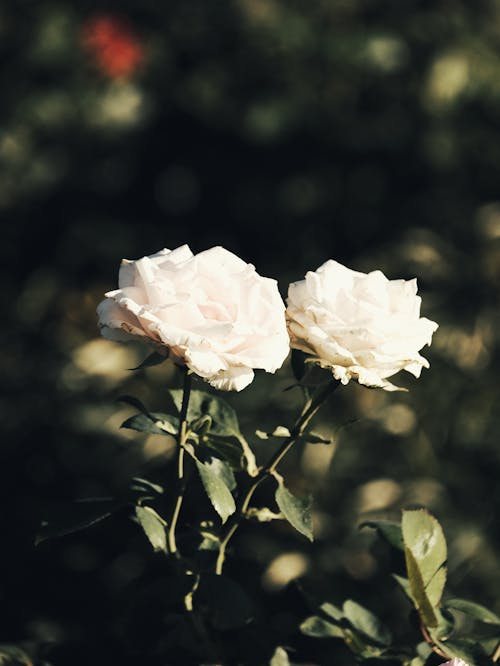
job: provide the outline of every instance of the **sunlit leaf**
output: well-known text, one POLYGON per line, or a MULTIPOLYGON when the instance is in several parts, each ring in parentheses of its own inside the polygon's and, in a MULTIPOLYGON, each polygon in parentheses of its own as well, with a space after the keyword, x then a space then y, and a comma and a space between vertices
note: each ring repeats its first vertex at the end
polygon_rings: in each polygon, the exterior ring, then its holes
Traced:
POLYGON ((285 650, 281 647, 277 647, 271 660, 269 663, 269 666, 290 666, 290 662, 287 654, 285 650))
MULTIPOLYGON (((431 607, 438 605, 442 595, 446 578, 446 573, 445 569, 447 553, 446 542, 442 529, 437 519, 428 512, 422 509, 415 510, 404 510, 402 517, 402 532, 411 591, 415 601, 418 596, 419 610, 423 612, 427 602, 431 607)), ((436 626, 432 624, 427 626, 436 626)))
POLYGON ((344 635, 343 630, 338 626, 318 616, 312 616, 301 622, 300 629, 303 634, 313 637, 320 638, 342 638, 344 635))
POLYGON ((433 606, 438 606, 442 596, 446 581, 447 574, 447 570, 445 566, 443 566, 437 570, 433 578, 429 582, 426 587, 426 593, 430 601, 433 606))
POLYGON ((432 605, 427 596, 421 573, 412 551, 406 547, 405 552, 410 594, 416 608, 420 615, 426 627, 436 627, 438 624, 438 620, 432 605))
POLYGON ((328 616, 336 621, 340 621, 344 616, 342 610, 336 606, 329 602, 325 602, 320 606, 320 610, 328 616))
POLYGON ((166 553, 167 549, 166 533, 165 529, 166 523, 155 510, 147 506, 135 506, 135 512, 136 518, 143 529, 155 552, 162 551, 166 553))
POLYGON ((278 486, 275 494, 275 498, 279 508, 286 519, 295 529, 305 536, 311 541, 313 541, 312 522, 312 515, 311 510, 312 504, 312 500, 311 496, 303 497, 296 497, 286 488, 281 477, 278 477, 278 486))
POLYGON ((274 512, 270 509, 265 507, 262 508, 250 507, 245 514, 248 519, 254 519, 260 522, 269 522, 273 520, 283 519, 284 518, 283 514, 274 512))
POLYGON ((212 461, 204 463, 196 459, 196 465, 206 492, 214 508, 221 518, 223 523, 226 522, 227 518, 234 513, 236 509, 235 502, 227 482, 227 465, 219 464, 223 462, 213 457, 212 461))
POLYGON ((287 427, 283 426, 278 426, 271 432, 267 432, 260 430, 256 430, 256 435, 261 439, 266 440, 272 437, 279 438, 286 438, 290 437, 290 431, 287 427))
POLYGON ((326 438, 322 435, 316 433, 310 432, 304 434, 302 438, 303 441, 312 444, 333 444, 333 438, 326 438))

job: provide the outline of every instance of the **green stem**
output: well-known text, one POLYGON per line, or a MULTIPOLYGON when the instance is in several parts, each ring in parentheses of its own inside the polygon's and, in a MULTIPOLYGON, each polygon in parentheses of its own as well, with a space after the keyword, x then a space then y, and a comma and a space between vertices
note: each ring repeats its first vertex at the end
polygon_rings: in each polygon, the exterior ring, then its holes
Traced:
POLYGON ((258 486, 268 477, 274 473, 278 465, 295 443, 303 434, 310 421, 327 398, 339 385, 339 381, 333 380, 320 390, 306 402, 290 434, 270 460, 265 467, 261 468, 257 476, 253 479, 246 493, 242 495, 241 502, 229 523, 222 539, 216 563, 215 572, 218 576, 222 574, 228 544, 239 527, 248 509, 251 500, 258 486))
POLYGON ((184 497, 186 486, 186 482, 184 466, 184 460, 185 452, 184 448, 187 434, 187 416, 191 387, 191 375, 189 370, 185 367, 184 372, 183 396, 180 414, 180 420, 179 431, 177 435, 178 452, 177 467, 177 471, 178 491, 169 525, 168 534, 168 544, 169 552, 179 557, 176 540, 176 528, 184 497))

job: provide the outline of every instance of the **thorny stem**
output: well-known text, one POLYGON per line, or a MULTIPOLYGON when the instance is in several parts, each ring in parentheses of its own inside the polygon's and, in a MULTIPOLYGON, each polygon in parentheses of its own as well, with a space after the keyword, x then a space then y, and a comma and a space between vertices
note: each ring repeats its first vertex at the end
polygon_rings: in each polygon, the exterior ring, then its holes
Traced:
POLYGON ((179 558, 176 540, 176 529, 178 520, 184 497, 186 486, 186 480, 184 470, 184 459, 185 453, 184 446, 186 441, 187 431, 187 416, 191 387, 191 375, 189 370, 185 367, 184 374, 183 395, 180 416, 180 420, 179 431, 177 437, 178 452, 177 467, 177 472, 178 490, 171 518, 169 522, 168 537, 168 546, 169 552, 179 558))
POLYGON ((227 527, 221 543, 216 563, 215 572, 218 576, 222 574, 228 544, 239 527, 248 509, 251 500, 258 486, 268 477, 274 473, 278 465, 295 443, 303 434, 310 421, 326 399, 339 385, 339 381, 333 380, 306 402, 290 434, 270 460, 252 480, 247 492, 242 495, 242 499, 227 527))

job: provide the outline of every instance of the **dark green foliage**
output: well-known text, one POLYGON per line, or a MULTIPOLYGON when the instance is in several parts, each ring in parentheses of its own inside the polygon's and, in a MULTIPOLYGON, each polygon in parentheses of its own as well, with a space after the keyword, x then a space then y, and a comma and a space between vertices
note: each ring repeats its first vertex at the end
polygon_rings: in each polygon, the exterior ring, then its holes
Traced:
POLYGON ((245 626, 254 618, 254 608, 251 599, 241 586, 235 581, 225 576, 219 576, 208 574, 202 578, 194 597, 195 609, 199 607, 203 609, 214 628, 221 630, 230 630, 245 626))

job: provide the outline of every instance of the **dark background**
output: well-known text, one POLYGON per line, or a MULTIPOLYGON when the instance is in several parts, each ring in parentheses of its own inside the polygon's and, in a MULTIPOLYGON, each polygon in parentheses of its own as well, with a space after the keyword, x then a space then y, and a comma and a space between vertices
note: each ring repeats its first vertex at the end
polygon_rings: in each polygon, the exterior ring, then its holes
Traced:
MULTIPOLYGON (((382 269, 391 278, 418 278, 424 315, 441 324, 430 350, 424 350, 432 365, 419 380, 396 378, 410 393, 389 394, 352 385, 337 394, 318 425, 335 436, 335 446, 296 451, 286 467, 291 485, 299 491, 316 490, 317 541, 312 547, 283 524, 243 530, 234 545, 244 564, 231 570, 238 579, 269 566, 281 551, 290 555, 266 572, 262 584, 270 606, 279 608, 288 578, 304 574, 310 588, 337 604, 349 595, 381 614, 397 628, 405 605, 388 576, 388 555, 358 523, 371 516, 397 517, 400 506, 425 503, 443 523, 450 547, 450 591, 500 610, 499 530, 500 416, 498 411, 500 243, 500 2, 352 0, 206 2, 193 0, 58 3, 17 1, 6 2, 0 10, 1 97, 0 194, 5 339, 0 371, 4 390, 0 528, 0 643, 57 642, 50 658, 56 665, 128 663, 122 623, 125 608, 144 581, 154 581, 162 565, 127 514, 106 521, 85 532, 33 547, 38 525, 52 510, 79 497, 116 494, 135 473, 160 480, 172 450, 165 438, 144 438, 118 429, 131 410, 115 401, 121 393, 136 393, 152 408, 161 409, 165 388, 179 381, 165 365, 138 375, 126 371, 146 355, 146 350, 107 343, 97 335, 95 308, 105 291, 115 287, 119 261, 187 243, 196 252, 219 243, 257 266, 259 273, 277 278, 284 297, 288 283, 332 257, 358 270, 382 269), (89 36, 103 17, 118 27, 106 48, 122 58, 123 71, 112 71, 89 36), (127 41, 134 43, 139 63, 127 61, 127 41)), ((299 396, 281 391, 291 382, 288 366, 276 378, 259 376, 251 389, 228 398, 242 413, 243 427, 251 439, 256 417, 270 426, 289 421, 299 396)), ((294 596, 280 622, 284 636, 303 610, 294 596)), ((315 658, 331 661, 334 645, 315 658)), ((303 645, 303 660, 319 648, 303 645)))

